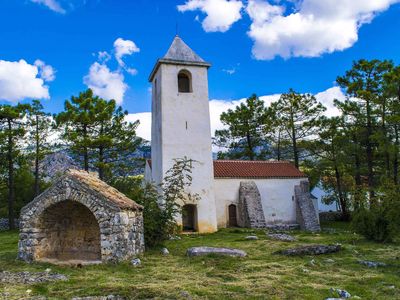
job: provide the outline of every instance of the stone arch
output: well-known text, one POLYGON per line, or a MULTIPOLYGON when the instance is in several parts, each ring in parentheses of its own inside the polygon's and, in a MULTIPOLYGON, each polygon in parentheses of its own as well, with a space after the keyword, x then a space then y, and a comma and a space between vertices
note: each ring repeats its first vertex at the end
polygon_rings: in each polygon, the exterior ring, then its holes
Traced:
POLYGON ((34 254, 37 260, 55 260, 64 261, 73 260, 96 261, 101 261, 101 237, 99 223, 91 210, 79 202, 66 200, 52 205, 46 208, 36 220, 37 224, 35 226, 43 237, 39 242, 34 254))
POLYGON ((183 93, 192 93, 192 77, 191 73, 187 70, 185 69, 183 69, 179 71, 178 76, 178 92, 183 93))
POLYGON ((20 237, 18 258, 29 262, 46 258, 61 260, 69 260, 74 259, 90 261, 115 261, 124 260, 144 251, 142 207, 95 177, 85 172, 79 171, 70 171, 59 179, 47 190, 32 201, 21 210, 20 221, 20 237), (76 240, 72 247, 64 247, 60 244, 70 243, 74 237, 76 240), (75 257, 74 254, 80 254, 75 257), (84 218, 83 222, 80 218, 84 218))

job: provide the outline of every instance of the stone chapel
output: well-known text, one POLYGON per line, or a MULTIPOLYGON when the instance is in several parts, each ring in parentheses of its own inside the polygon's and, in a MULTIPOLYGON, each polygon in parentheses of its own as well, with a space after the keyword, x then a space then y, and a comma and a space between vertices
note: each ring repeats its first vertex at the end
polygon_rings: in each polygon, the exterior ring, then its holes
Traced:
POLYGON ((213 160, 208 91, 208 70, 212 64, 205 61, 192 50, 180 37, 176 36, 164 57, 158 59, 149 77, 152 87, 152 122, 151 159, 146 162, 145 180, 160 184, 167 170, 171 168, 175 158, 187 157, 196 161, 192 174, 193 180, 189 192, 198 194, 201 198, 195 203, 183 203, 182 214, 176 218, 185 231, 213 232, 220 228, 233 226, 263 228, 272 225, 297 225, 308 230, 318 230, 319 226, 317 202, 310 198, 307 176, 287 161, 252 161, 230 160, 213 160))

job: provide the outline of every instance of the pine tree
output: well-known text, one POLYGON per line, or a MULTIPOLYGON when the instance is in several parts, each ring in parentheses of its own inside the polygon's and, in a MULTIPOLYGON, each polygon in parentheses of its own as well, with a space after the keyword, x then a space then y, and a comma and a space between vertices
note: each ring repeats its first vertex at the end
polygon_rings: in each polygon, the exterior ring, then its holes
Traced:
POLYGON ((310 94, 300 94, 290 89, 289 92, 281 95, 278 101, 271 104, 268 115, 272 117, 273 116, 277 125, 282 126, 284 132, 290 141, 295 165, 298 169, 300 158, 300 143, 306 140, 316 134, 320 118, 326 109, 322 104, 318 102, 314 96, 310 94))
POLYGON ((258 153, 259 148, 263 146, 263 125, 265 122, 265 109, 264 102, 255 95, 250 96, 252 97, 247 98, 245 103, 238 105, 234 110, 230 109, 228 111, 221 114, 221 121, 228 129, 218 130, 215 133, 214 144, 220 147, 229 148, 228 157, 233 158, 240 158, 254 160, 257 158, 264 158, 265 154, 261 151, 261 153, 258 153))
POLYGON ((8 210, 9 228, 14 230, 15 226, 15 174, 16 160, 20 152, 21 142, 25 135, 25 132, 23 119, 29 106, 26 105, 19 104, 15 106, 5 105, 0 105, 0 139, 4 142, 0 146, 0 154, 2 158, 1 161, 5 163, 5 167, 6 172, 8 195, 8 210))
POLYGON ((50 115, 44 112, 42 104, 39 100, 33 100, 30 108, 28 112, 29 138, 32 141, 34 141, 34 148, 33 152, 34 158, 34 175, 35 179, 34 184, 34 194, 35 196, 39 195, 40 191, 40 180, 41 176, 39 168, 39 164, 41 160, 50 149, 50 145, 48 140, 52 132, 52 127, 53 121, 50 115))

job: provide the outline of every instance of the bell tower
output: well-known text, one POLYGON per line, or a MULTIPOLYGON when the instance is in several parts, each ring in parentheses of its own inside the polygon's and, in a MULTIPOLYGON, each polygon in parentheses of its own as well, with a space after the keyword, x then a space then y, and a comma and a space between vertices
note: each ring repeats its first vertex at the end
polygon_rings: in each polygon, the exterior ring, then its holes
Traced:
POLYGON ((184 226, 189 226, 184 222, 192 222, 193 229, 199 232, 213 232, 217 230, 216 208, 213 184, 214 180, 212 155, 208 89, 208 69, 211 65, 198 56, 180 37, 176 36, 165 56, 158 60, 151 73, 149 80, 152 84, 152 130, 151 151, 152 179, 157 185, 161 182, 167 170, 173 166, 173 159, 187 157, 196 161, 193 166, 192 173, 193 180, 189 192, 196 193, 200 196, 200 200, 195 203, 188 203, 190 216, 177 216, 178 223, 184 226))

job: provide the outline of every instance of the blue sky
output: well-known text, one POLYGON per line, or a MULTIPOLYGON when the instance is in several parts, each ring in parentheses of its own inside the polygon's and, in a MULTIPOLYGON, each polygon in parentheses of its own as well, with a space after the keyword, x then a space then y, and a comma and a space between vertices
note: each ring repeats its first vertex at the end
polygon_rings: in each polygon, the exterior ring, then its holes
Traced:
POLYGON ((47 94, 31 92, 24 82, 25 77, 18 78, 11 63, 0 75, 0 103, 8 103, 4 99, 13 93, 16 85, 21 84, 28 90, 19 97, 17 90, 13 103, 19 100, 28 101, 31 95, 43 95, 46 110, 53 113, 62 110, 64 100, 87 88, 88 82, 84 83, 84 77, 89 74, 89 68, 97 61, 99 66, 105 65, 108 70, 98 68, 97 72, 105 71, 114 72, 117 88, 121 77, 126 90, 121 100, 122 106, 131 113, 146 112, 150 110, 150 98, 148 76, 157 58, 165 54, 176 32, 176 23, 182 39, 204 59, 212 63, 212 67, 209 71, 209 84, 210 98, 227 101, 246 97, 253 93, 260 95, 278 94, 293 88, 300 92, 318 93, 333 87, 336 76, 344 73, 351 65, 352 61, 363 58, 391 59, 400 64, 400 6, 397 0, 327 0, 281 1, 251 0, 247 1, 231 0, 157 0, 0 0, 0 61, 17 63, 22 59, 40 73, 35 78, 47 79, 40 88, 48 89, 47 94), (118 64, 114 42, 119 38, 132 42, 136 48, 121 57, 124 65, 118 64), (107 51, 111 58, 105 62, 98 58, 98 51, 107 51), (4 79, 6 75, 18 83, 4 79))

